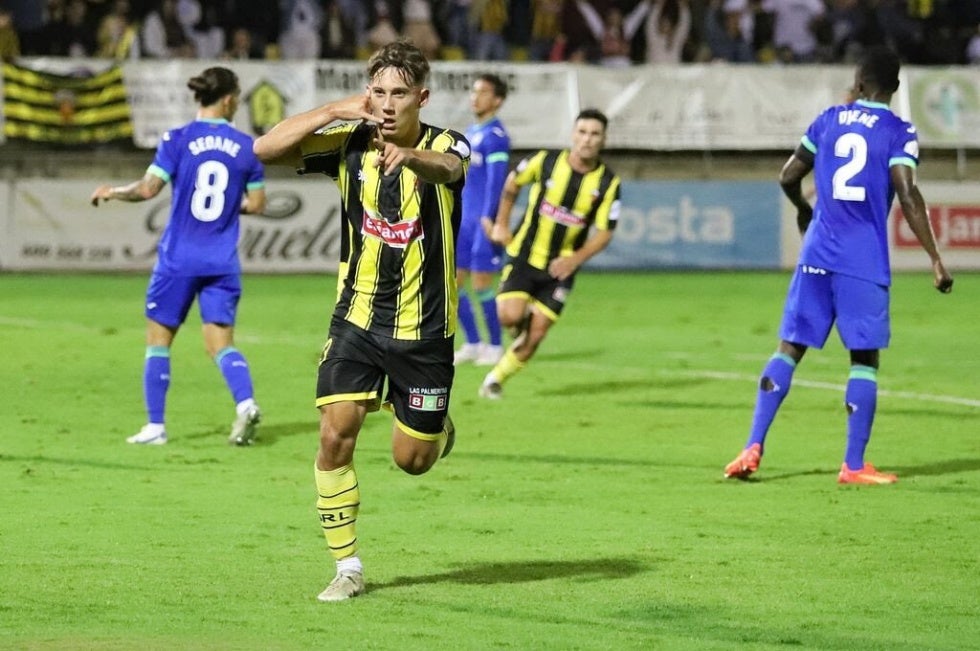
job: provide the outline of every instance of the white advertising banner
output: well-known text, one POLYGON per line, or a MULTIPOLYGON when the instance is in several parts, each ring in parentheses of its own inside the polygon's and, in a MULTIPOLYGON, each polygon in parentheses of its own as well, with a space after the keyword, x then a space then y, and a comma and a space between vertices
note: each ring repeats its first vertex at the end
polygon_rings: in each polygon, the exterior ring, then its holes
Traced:
POLYGON ((906 71, 911 117, 919 133, 920 142, 928 146, 953 148, 980 147, 980 67, 970 66, 951 68, 911 68, 906 71))
MULTIPOLYGON (((168 220, 170 200, 168 189, 152 200, 138 203, 111 201, 94 208, 87 199, 99 181, 30 179, 3 185, 0 201, 9 190, 9 209, 1 222, 0 261, 7 270, 150 270, 155 262, 157 242, 168 220)), ((333 272, 337 270, 340 248, 340 197, 334 183, 325 177, 311 177, 299 180, 275 181, 269 184, 267 209, 264 215, 246 215, 242 217, 239 250, 244 272, 333 272)))
MULTIPOLYGON (((954 276, 958 270, 980 270, 980 187, 975 184, 944 182, 922 182, 919 187, 926 200, 930 219, 944 263, 954 276)), ((891 266, 894 271, 929 271, 931 267, 930 260, 909 227, 896 200, 893 204, 889 217, 888 230, 891 266)), ((782 200, 782 267, 790 269, 795 267, 799 255, 801 240, 795 221, 795 208, 786 200, 782 200)))
POLYGON ((234 122, 238 128, 254 136, 262 134, 288 115, 301 112, 313 107, 315 102, 312 83, 314 66, 309 62, 267 62, 259 61, 213 62, 209 63, 196 60, 173 60, 169 61, 137 61, 126 63, 124 69, 127 91, 134 121, 134 142, 138 147, 155 148, 162 132, 193 120, 198 106, 186 84, 189 79, 211 65, 230 65, 238 76, 241 89, 241 103, 234 122))
MULTIPOLYGON (((980 269, 980 186, 972 184, 925 182, 919 186, 927 202, 929 215, 943 261, 954 277, 958 269, 980 269)), ((889 218, 889 233, 892 267, 897 270, 904 269, 930 270, 930 260, 909 227, 896 200, 889 218)))
MULTIPOLYGON (((638 150, 767 150, 792 148, 814 117, 826 107, 841 101, 853 80, 853 66, 778 66, 715 64, 639 65, 617 70, 591 65, 458 61, 434 61, 429 82, 432 97, 422 113, 424 122, 463 130, 472 120, 468 94, 474 77, 485 70, 506 78, 512 90, 500 113, 517 149, 557 148, 567 146, 573 118, 581 107, 598 107, 611 117, 608 147, 638 150)), ((366 82, 366 61, 329 60, 309 61, 265 61, 137 60, 122 63, 134 128, 134 143, 141 148, 154 148, 161 133, 194 118, 196 106, 185 82, 210 65, 231 66, 239 76, 243 93, 236 126, 254 135, 264 133, 282 118, 347 95, 363 92, 366 82)), ((901 84, 892 104, 894 111, 917 124, 922 146, 941 148, 980 147, 980 69, 974 66, 938 67, 905 66, 902 71, 901 84)), ((107 66, 103 59, 24 58, 21 65, 62 74, 90 74, 107 66)))
POLYGON ((767 67, 716 65, 636 66, 631 68, 610 70, 593 67, 578 68, 578 85, 581 105, 596 107, 606 113, 611 122, 606 145, 611 148, 686 150, 740 149, 751 150, 794 148, 810 122, 825 108, 843 100, 846 89, 853 78, 853 69, 823 66, 767 67))
MULTIPOLYGON (((565 146, 570 135, 573 121, 578 109, 578 92, 575 66, 462 61, 458 62, 432 62, 428 85, 430 92, 429 102, 422 110, 422 121, 434 125, 464 131, 474 120, 470 107, 469 95, 474 79, 483 72, 491 72, 502 77, 508 84, 509 92, 499 116, 506 126, 515 147, 525 149, 565 146)), ((365 61, 320 61, 316 68, 316 105, 364 92, 367 84, 365 61)))

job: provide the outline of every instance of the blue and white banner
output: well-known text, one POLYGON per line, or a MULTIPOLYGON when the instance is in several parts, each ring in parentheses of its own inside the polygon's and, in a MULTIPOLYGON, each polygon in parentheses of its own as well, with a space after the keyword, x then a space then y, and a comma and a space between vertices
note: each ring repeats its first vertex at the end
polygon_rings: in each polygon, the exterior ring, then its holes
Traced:
POLYGON ((589 267, 609 269, 695 268, 733 268, 756 269, 778 268, 780 264, 782 210, 779 187, 775 182, 630 181, 622 184, 623 209, 612 241, 608 248, 589 262, 589 267))

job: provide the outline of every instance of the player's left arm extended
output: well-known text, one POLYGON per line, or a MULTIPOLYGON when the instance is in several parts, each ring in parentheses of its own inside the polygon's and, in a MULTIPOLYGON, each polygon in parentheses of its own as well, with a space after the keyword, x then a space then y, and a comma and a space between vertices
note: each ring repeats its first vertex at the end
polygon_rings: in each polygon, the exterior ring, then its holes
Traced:
POLYGON ((890 167, 890 174, 893 185, 907 223, 930 258, 934 275, 934 285, 940 292, 947 293, 951 291, 953 283, 952 277, 946 270, 941 259, 928 215, 924 199, 915 182, 913 168, 900 164, 890 167))
POLYGON ((91 204, 98 207, 99 201, 118 200, 130 202, 138 202, 147 200, 157 196, 166 183, 163 179, 154 174, 147 172, 142 179, 123 186, 101 185, 94 190, 90 198, 91 204))
POLYGON ((613 230, 600 230, 596 229, 590 236, 583 245, 572 254, 567 256, 560 256, 552 260, 549 264, 549 272, 551 276, 559 280, 564 280, 573 274, 587 261, 607 247, 613 236, 613 230))

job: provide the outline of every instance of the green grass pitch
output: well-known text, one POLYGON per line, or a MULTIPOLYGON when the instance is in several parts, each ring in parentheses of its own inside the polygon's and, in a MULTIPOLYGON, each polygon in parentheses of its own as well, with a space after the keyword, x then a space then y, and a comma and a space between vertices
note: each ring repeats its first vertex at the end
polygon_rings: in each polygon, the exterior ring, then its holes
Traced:
POLYGON ((204 353, 195 311, 176 340, 168 408, 168 446, 145 448, 123 442, 144 423, 142 392, 144 275, 0 275, 0 648, 29 650, 578 649, 980 649, 980 365, 976 274, 959 274, 953 294, 939 295, 925 274, 898 274, 892 293, 893 342, 881 359, 879 407, 868 459, 901 478, 893 487, 840 487, 835 482, 844 447, 843 389, 848 359, 834 333, 824 351, 810 351, 774 426, 756 482, 724 481, 721 470, 745 442, 758 374, 773 349, 788 273, 581 274, 565 315, 529 366, 506 386, 503 401, 482 401, 475 394, 486 368, 460 366, 451 401, 459 436, 454 453, 423 477, 407 477, 390 462, 390 416, 370 415, 355 455, 363 498, 359 530, 369 592, 349 603, 321 604, 314 599, 334 573, 315 515, 312 469, 318 429, 313 400, 316 364, 329 319, 336 284, 330 276, 246 276, 236 341, 250 362, 264 418, 257 446, 239 450, 224 443, 234 410, 218 371, 204 353))

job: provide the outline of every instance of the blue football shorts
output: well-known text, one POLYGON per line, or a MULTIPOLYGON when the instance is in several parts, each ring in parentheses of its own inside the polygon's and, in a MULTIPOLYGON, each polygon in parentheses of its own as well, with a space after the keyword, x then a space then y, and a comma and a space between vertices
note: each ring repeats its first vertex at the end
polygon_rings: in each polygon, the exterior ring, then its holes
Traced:
POLYGON ((234 325, 241 292, 240 276, 236 274, 212 276, 175 276, 155 271, 151 276, 146 296, 145 314, 147 318, 170 328, 176 328, 183 324, 193 302, 197 298, 202 322, 224 325, 234 325))
POLYGON ((458 269, 473 272, 495 273, 501 269, 503 257, 503 247, 495 244, 487 238, 479 218, 475 217, 462 220, 456 243, 456 260, 458 269))
POLYGON ((823 348, 834 322, 844 347, 849 350, 874 350, 887 348, 890 340, 889 288, 869 281, 805 265, 798 265, 788 289, 779 335, 782 340, 817 348, 823 348))

